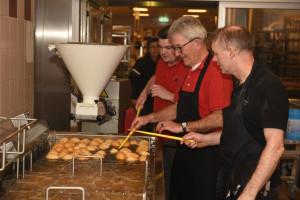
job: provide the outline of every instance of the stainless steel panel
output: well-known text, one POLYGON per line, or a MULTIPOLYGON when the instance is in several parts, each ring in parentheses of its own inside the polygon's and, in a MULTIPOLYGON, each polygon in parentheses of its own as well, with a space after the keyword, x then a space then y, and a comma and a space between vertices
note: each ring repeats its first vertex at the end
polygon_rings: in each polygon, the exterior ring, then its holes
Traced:
MULTIPOLYGON (((35 32, 35 114, 37 119, 46 119, 49 125, 50 129, 63 130, 69 130, 70 124, 69 118, 70 108, 70 94, 65 84, 65 75, 62 66, 62 61, 56 56, 54 52, 49 52, 48 47, 49 43, 55 43, 72 41, 76 40, 72 37, 76 31, 72 27, 72 19, 77 20, 72 9, 75 9, 77 1, 67 0, 39 0, 35 2, 35 23, 36 27, 35 32)), ((77 15, 79 15, 79 11, 77 11, 77 15)))

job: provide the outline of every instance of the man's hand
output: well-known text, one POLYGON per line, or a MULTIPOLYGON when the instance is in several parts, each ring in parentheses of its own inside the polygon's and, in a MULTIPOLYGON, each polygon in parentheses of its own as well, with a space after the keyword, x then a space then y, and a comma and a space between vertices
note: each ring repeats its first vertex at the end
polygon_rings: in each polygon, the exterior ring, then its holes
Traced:
POLYGON ((183 136, 183 139, 186 140, 194 140, 194 142, 186 141, 184 142, 182 141, 179 143, 183 144, 183 143, 187 146, 193 149, 195 148, 199 148, 208 146, 206 139, 204 134, 203 134, 192 132, 189 133, 183 136))
POLYGON ((174 133, 179 133, 183 132, 181 124, 176 123, 172 121, 162 121, 164 122, 160 122, 157 124, 156 131, 158 131, 160 133, 165 130, 167 130, 174 133))
POLYGON ((131 125, 130 129, 132 130, 133 128, 138 129, 147 124, 148 123, 149 123, 150 118, 149 120, 148 115, 145 116, 135 117, 131 125))
POLYGON ((172 101, 173 101, 174 95, 174 94, 169 91, 162 86, 160 85, 154 84, 150 89, 152 96, 153 97, 158 97, 165 100, 172 101))
POLYGON ((202 148, 208 146, 220 145, 220 140, 221 132, 214 132, 206 134, 197 133, 193 132, 191 132, 183 136, 183 139, 186 140, 194 140, 194 142, 186 141, 182 141, 179 143, 184 144, 193 149, 196 148, 202 148))
POLYGON ((142 109, 144 105, 144 104, 146 101, 147 100, 147 96, 146 92, 142 91, 144 92, 141 92, 141 93, 136 101, 135 108, 137 111, 139 107, 140 105, 142 109))

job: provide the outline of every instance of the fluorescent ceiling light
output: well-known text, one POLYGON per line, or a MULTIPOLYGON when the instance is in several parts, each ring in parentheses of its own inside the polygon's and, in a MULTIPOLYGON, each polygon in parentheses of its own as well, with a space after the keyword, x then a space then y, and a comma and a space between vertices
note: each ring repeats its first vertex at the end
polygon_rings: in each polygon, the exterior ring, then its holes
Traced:
POLYGON ((148 8, 143 8, 135 7, 134 6, 133 11, 148 11, 148 8))
POLYGON ((195 18, 199 18, 199 15, 182 15, 185 16, 191 16, 195 18))
POLYGON ((193 13, 203 13, 207 12, 207 10, 201 9, 188 9, 188 12, 193 13))
MULTIPOLYGON (((138 15, 141 17, 149 16, 149 14, 147 13, 139 13, 138 15)), ((133 13, 134 16, 137 14, 133 13)))

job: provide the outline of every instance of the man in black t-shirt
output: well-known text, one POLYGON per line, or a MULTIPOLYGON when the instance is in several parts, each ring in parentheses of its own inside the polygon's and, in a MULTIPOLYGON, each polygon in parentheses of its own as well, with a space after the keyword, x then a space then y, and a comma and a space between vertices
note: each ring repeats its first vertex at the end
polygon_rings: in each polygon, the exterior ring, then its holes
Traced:
POLYGON ((190 133, 182 138, 186 140, 192 139, 197 142, 185 142, 186 145, 192 148, 200 148, 220 144, 221 160, 221 167, 219 175, 219 199, 242 200, 258 200, 267 199, 272 200, 278 198, 278 187, 280 183, 280 179, 278 169, 278 164, 284 151, 284 133, 287 124, 289 107, 287 93, 284 87, 278 78, 264 67, 257 63, 253 56, 253 45, 251 36, 249 32, 246 28, 239 26, 228 26, 217 31, 213 40, 212 47, 214 54, 213 59, 219 63, 223 73, 231 74, 237 78, 238 82, 231 97, 231 105, 223 110, 223 127, 223 131, 206 134, 190 133))

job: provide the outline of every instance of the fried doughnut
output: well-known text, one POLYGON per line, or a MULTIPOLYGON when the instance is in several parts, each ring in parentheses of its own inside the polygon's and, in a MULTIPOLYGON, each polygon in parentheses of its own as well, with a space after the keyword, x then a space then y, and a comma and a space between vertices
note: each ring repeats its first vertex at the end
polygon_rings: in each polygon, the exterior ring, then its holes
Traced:
POLYGON ((147 156, 145 155, 143 155, 139 157, 139 161, 144 162, 147 160, 147 156))
POLYGON ((55 150, 56 149, 51 149, 48 153, 54 154, 58 155, 60 153, 55 150))
POLYGON ((149 142, 146 140, 141 140, 139 143, 139 145, 146 144, 144 145, 149 145, 149 142))
POLYGON ((90 140, 86 138, 83 139, 79 141, 82 142, 83 142, 87 144, 91 141, 90 140))
POLYGON ((100 149, 104 150, 109 148, 110 146, 110 144, 106 143, 101 143, 99 147, 100 149))
POLYGON ((129 149, 127 148, 122 148, 119 152, 123 152, 125 154, 133 152, 129 149))
POLYGON ((63 147, 57 147, 54 149, 58 152, 59 152, 63 149, 65 148, 63 147))
POLYGON ((57 154, 49 153, 46 155, 46 159, 51 160, 55 160, 59 159, 59 156, 57 154))
POLYGON ((71 153, 72 156, 79 155, 83 154, 82 153, 82 152, 75 151, 71 153))
POLYGON ((130 140, 131 145, 138 145, 138 142, 136 140, 132 140, 131 142, 130 140))
POLYGON ((88 148, 82 147, 78 150, 82 151, 83 154, 87 152, 89 152, 89 150, 87 149, 88 148))
POLYGON ((111 145, 115 147, 119 147, 121 143, 120 143, 117 141, 113 141, 112 140, 111 145))
POLYGON ((116 141, 120 143, 120 144, 125 140, 121 138, 116 140, 116 141))
POLYGON ((65 143, 64 146, 64 147, 68 148, 66 147, 74 147, 75 146, 75 142, 69 141, 65 143))
POLYGON ((70 153, 74 151, 74 148, 73 147, 69 147, 65 149, 67 149, 69 151, 67 152, 71 152, 70 153))
POLYGON ((64 142, 64 143, 70 140, 68 139, 70 138, 64 137, 60 139, 59 142, 64 142))
POLYGON ((52 147, 52 149, 55 149, 57 147, 64 147, 64 143, 60 143, 62 142, 58 143, 55 143, 52 147))
MULTIPOLYGON (((101 154, 95 153, 96 154, 92 154, 92 156, 98 156, 102 158, 103 160, 105 156, 101 154)), ((97 157, 93 157, 93 159, 98 160, 100 159, 97 157)))
MULTIPOLYGON (((83 160, 81 161, 85 160, 89 160, 91 158, 89 157, 77 157, 78 160, 83 160)), ((89 152, 83 152, 82 155, 89 156, 93 155, 89 152)))
POLYGON ((130 147, 131 145, 131 143, 127 141, 123 144, 123 147, 130 147))
POLYGON ((63 160, 70 160, 74 157, 73 156, 72 154, 65 154, 67 155, 63 156, 63 160))
POLYGON ((102 150, 100 150, 95 153, 97 154, 101 154, 105 156, 108 154, 104 151, 102 150))
POLYGON ((134 157, 128 157, 127 156, 126 161, 132 162, 137 161, 138 158, 134 157))
POLYGON ((79 142, 77 146, 82 147, 86 147, 87 145, 87 144, 83 142, 79 142))
POLYGON ((101 138, 97 138, 99 137, 93 139, 93 140, 98 142, 100 144, 104 142, 105 141, 101 138))
POLYGON ((86 146, 86 149, 89 151, 96 151, 97 149, 97 147, 92 145, 88 145, 90 146, 86 146))
POLYGON ((61 151, 58 156, 61 158, 65 157, 64 156, 68 154, 68 152, 62 151, 61 151))
POLYGON ((140 156, 138 154, 134 153, 127 153, 126 156, 129 157, 134 157, 138 158, 140 156))
POLYGON ((89 145, 98 146, 100 143, 96 140, 92 140, 89 144, 89 145))
POLYGON ((118 150, 114 148, 113 147, 110 151, 111 154, 115 154, 118 153, 118 150))
POLYGON ((136 148, 136 152, 139 153, 143 151, 148 151, 148 148, 144 148, 139 146, 139 147, 136 148))
POLYGON ((121 160, 127 159, 126 158, 126 157, 125 153, 119 151, 116 155, 116 159, 121 160))
POLYGON ((76 159, 83 161, 89 160, 91 158, 89 157, 76 157, 76 159))
POLYGON ((81 140, 79 138, 75 137, 74 137, 69 140, 74 142, 77 143, 81 140))
POLYGON ((138 147, 146 150, 147 152, 149 150, 149 146, 147 145, 139 145, 138 147))
POLYGON ((146 151, 142 151, 138 153, 142 156, 146 156, 150 154, 146 151))
POLYGON ((104 142, 110 144, 111 144, 113 140, 112 139, 108 139, 104 142))

